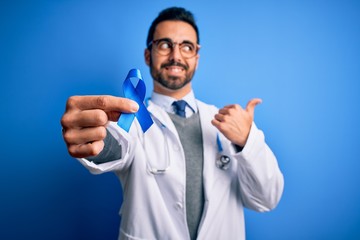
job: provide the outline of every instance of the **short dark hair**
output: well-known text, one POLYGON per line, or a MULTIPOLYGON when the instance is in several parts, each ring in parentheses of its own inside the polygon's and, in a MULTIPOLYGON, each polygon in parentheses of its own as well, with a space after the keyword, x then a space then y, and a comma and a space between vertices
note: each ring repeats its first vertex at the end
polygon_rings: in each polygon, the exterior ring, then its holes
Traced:
POLYGON ((158 16, 154 20, 151 25, 149 29, 147 38, 146 45, 149 46, 149 44, 153 39, 153 37, 156 27, 160 22, 170 20, 178 21, 182 21, 187 23, 191 25, 194 29, 196 33, 197 37, 197 43, 198 45, 200 41, 199 38, 199 31, 197 25, 196 26, 194 15, 189 11, 184 8, 178 7, 171 7, 161 11, 158 16))

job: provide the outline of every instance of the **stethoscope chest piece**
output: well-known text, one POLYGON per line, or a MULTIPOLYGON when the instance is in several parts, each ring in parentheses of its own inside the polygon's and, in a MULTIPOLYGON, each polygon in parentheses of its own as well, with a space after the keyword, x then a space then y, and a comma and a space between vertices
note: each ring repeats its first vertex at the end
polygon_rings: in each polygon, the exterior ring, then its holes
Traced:
POLYGON ((218 150, 218 156, 216 160, 216 166, 220 169, 225 170, 229 168, 231 160, 227 155, 221 154, 222 152, 223 154, 223 149, 219 134, 220 133, 218 133, 216 138, 218 150))
POLYGON ((225 155, 221 155, 216 161, 216 166, 221 169, 224 170, 228 169, 230 165, 230 161, 231 161, 230 157, 229 157, 225 155))

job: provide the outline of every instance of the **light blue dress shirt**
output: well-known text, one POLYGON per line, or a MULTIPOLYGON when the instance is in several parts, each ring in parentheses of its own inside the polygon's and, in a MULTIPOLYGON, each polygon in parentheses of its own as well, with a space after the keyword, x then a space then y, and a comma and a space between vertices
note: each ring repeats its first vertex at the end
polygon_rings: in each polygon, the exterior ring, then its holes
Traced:
MULTIPOLYGON (((175 114, 175 109, 173 105, 172 105, 174 101, 180 100, 181 99, 176 99, 168 96, 153 92, 151 97, 151 101, 169 113, 175 114)), ((186 105, 185 112, 186 118, 191 117, 193 114, 198 112, 198 109, 193 91, 192 91, 182 98, 183 101, 184 99, 187 103, 187 107, 186 105)))

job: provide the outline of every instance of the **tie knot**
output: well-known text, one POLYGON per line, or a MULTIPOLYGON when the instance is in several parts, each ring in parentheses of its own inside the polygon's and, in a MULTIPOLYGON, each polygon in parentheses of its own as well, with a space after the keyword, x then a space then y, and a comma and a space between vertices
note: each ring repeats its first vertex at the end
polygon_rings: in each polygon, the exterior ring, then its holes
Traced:
POLYGON ((188 103, 184 100, 177 100, 179 101, 174 101, 172 105, 175 107, 175 113, 180 116, 183 117, 185 117, 185 108, 187 104, 188 103))

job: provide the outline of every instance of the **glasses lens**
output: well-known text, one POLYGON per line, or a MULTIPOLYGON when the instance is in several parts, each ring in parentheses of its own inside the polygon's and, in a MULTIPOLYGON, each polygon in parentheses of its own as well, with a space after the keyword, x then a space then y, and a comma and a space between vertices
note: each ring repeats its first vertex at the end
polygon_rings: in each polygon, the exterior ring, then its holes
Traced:
POLYGON ((179 44, 180 50, 181 53, 183 57, 188 58, 192 57, 196 55, 196 47, 191 43, 186 43, 188 42, 179 44))
POLYGON ((163 40, 159 40, 157 41, 153 41, 153 46, 154 46, 156 51, 161 55, 168 55, 171 51, 171 43, 169 41, 163 40))

